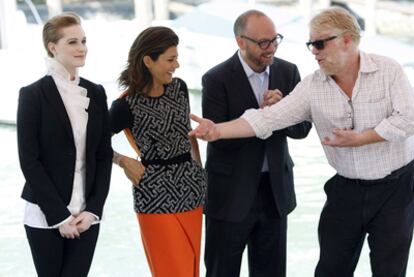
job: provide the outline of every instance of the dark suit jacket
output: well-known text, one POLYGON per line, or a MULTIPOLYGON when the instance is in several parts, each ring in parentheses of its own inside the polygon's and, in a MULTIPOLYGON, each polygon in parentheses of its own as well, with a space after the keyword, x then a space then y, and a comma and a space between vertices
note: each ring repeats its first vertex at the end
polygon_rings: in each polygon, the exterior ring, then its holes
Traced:
MULTIPOLYGON (((255 197, 260 179, 265 151, 267 155, 272 189, 278 213, 283 216, 291 212, 296 206, 293 178, 293 163, 289 154, 286 136, 303 139, 309 132, 312 125, 308 122, 303 122, 285 129, 273 132, 272 136, 265 140, 255 138, 224 140, 208 143, 206 167, 208 183, 205 210, 207 215, 222 220, 237 222, 243 219, 247 214, 255 197)), ((202 101, 203 117, 208 118, 217 123, 238 118, 248 109, 259 107, 253 91, 236 52, 231 58, 209 70, 202 78, 202 101)), ((274 63, 270 66, 269 89, 280 89, 285 96, 291 91, 300 80, 300 76, 296 65, 274 57, 274 63)))
MULTIPOLYGON (((49 225, 56 225, 71 215, 66 207, 70 201, 72 192, 76 157, 76 150, 71 125, 61 97, 52 76, 45 76, 34 83, 20 90, 17 118, 17 132, 20 163, 26 182, 23 189, 22 198, 32 203, 38 204, 45 215, 49 225)), ((112 162, 112 149, 110 143, 110 135, 108 121, 108 114, 105 91, 103 87, 81 78, 80 86, 86 88, 90 99, 88 114, 86 149, 86 177, 85 190, 86 210, 101 217, 104 203, 108 193, 112 162)))

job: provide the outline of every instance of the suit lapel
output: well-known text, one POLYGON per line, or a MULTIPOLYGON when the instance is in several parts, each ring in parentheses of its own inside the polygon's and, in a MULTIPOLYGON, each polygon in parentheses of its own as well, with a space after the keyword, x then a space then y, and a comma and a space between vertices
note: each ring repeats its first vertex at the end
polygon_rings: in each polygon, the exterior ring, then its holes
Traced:
POLYGON ((241 103, 242 103, 250 108, 259 108, 259 106, 253 90, 238 56, 238 52, 232 56, 233 69, 232 67, 233 72, 232 76, 233 76, 232 84, 237 92, 241 103))
MULTIPOLYGON (((270 66, 269 79, 269 85, 268 89, 278 89, 282 90, 283 85, 285 81, 281 76, 281 74, 278 74, 279 62, 278 64, 277 59, 274 58, 273 64, 270 66)), ((285 97, 288 92, 289 94, 289 91, 282 91, 282 92, 285 97)))
POLYGON ((74 140, 73 135, 71 124, 62 99, 55 83, 52 77, 50 76, 46 76, 43 83, 42 84, 42 88, 44 92, 45 96, 51 105, 58 115, 58 117, 60 120, 64 128, 67 132, 69 136, 72 140, 74 140))
POLYGON ((87 89, 87 97, 90 99, 88 109, 87 108, 88 116, 87 128, 86 139, 86 149, 91 149, 90 147, 92 136, 93 138, 92 134, 94 131, 94 125, 96 113, 95 110, 95 102, 92 94, 92 90, 86 85, 85 81, 81 78, 80 80, 80 84, 79 85, 84 88, 87 89))

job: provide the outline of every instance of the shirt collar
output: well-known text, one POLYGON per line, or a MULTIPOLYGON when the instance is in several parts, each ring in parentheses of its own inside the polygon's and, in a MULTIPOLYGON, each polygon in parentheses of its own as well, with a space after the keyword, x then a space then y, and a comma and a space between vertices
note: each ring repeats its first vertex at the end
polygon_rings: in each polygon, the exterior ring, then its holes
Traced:
POLYGON ((55 59, 53 58, 47 57, 45 58, 46 66, 48 71, 48 75, 52 75, 57 76, 62 79, 73 84, 78 85, 80 81, 79 75, 78 74, 78 70, 76 70, 75 76, 75 80, 70 80, 70 75, 69 73, 64 66, 55 59))
POLYGON ((378 70, 378 65, 373 61, 371 57, 364 52, 360 51, 360 72, 365 73, 370 73, 378 70))
POLYGON ((248 78, 249 78, 255 75, 262 76, 265 74, 268 76, 269 76, 270 68, 269 66, 266 66, 265 70, 263 72, 259 73, 255 72, 244 60, 241 55, 240 50, 238 52, 238 56, 244 70, 248 78))

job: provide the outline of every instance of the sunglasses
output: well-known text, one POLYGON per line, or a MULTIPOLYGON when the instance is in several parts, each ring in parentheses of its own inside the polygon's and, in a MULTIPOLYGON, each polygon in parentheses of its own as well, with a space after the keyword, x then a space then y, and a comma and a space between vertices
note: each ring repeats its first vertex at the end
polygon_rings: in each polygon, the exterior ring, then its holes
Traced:
POLYGON ((325 39, 320 40, 310 41, 306 42, 306 45, 310 52, 311 51, 314 49, 314 48, 318 50, 323 50, 325 46, 325 43, 338 37, 337 35, 333 36, 332 36, 325 39))
POLYGON ((260 48, 260 49, 265 50, 272 44, 276 47, 277 46, 281 43, 283 39, 283 35, 279 34, 277 34, 273 39, 269 40, 262 40, 258 41, 249 37, 243 35, 239 36, 242 38, 250 41, 257 44, 260 48))

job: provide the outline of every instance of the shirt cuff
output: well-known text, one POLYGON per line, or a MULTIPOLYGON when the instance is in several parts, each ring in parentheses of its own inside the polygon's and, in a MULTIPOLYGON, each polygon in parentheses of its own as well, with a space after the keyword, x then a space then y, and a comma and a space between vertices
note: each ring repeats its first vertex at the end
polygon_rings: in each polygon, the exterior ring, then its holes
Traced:
POLYGON ((399 141, 406 139, 407 135, 407 133, 391 124, 387 119, 385 119, 376 126, 374 130, 383 138, 388 141, 392 142, 399 141))
POLYGON ((257 137, 261 139, 265 139, 272 135, 272 132, 266 128, 262 118, 259 114, 260 111, 256 109, 250 109, 246 111, 245 111, 241 117, 251 126, 256 136, 257 137))
POLYGON ((53 228, 59 228, 60 226, 73 219, 73 217, 71 214, 70 216, 61 222, 50 227, 53 228))
POLYGON ((91 215, 95 217, 96 221, 99 221, 100 220, 99 216, 98 216, 91 212, 87 211, 84 212, 91 214, 89 215, 91 215))

